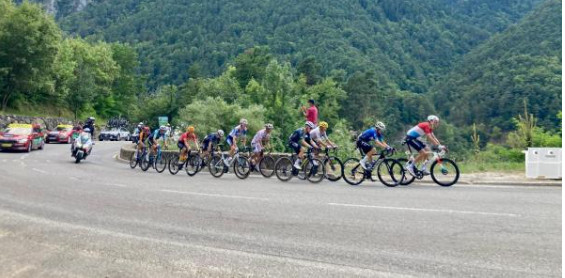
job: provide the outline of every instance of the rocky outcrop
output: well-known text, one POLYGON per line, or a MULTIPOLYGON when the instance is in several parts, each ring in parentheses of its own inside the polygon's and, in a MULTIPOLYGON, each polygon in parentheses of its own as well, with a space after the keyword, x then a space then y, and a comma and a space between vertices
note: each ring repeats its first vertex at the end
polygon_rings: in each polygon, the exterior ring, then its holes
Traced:
POLYGON ((9 124, 13 123, 40 124, 44 128, 50 130, 54 129, 57 125, 62 124, 73 124, 73 121, 65 118, 57 117, 33 117, 29 116, 9 115, 0 115, 0 129, 6 128, 9 124))

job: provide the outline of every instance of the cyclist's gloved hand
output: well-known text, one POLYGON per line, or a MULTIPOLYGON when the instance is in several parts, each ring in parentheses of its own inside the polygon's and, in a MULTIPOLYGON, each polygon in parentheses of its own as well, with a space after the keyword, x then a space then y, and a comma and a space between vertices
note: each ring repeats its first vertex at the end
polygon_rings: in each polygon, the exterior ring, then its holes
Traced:
POLYGON ((391 152, 394 151, 394 148, 389 146, 387 146, 386 149, 387 152, 391 152))

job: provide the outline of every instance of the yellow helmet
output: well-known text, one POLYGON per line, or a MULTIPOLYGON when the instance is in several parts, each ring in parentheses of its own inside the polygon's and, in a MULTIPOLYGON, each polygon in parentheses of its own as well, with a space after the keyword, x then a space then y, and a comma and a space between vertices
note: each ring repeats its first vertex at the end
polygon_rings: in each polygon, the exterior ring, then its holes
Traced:
POLYGON ((187 132, 191 132, 191 133, 195 131, 195 130, 194 126, 188 126, 187 128, 187 132))
POLYGON ((327 129, 329 126, 327 122, 323 121, 319 123, 319 127, 321 127, 327 129))

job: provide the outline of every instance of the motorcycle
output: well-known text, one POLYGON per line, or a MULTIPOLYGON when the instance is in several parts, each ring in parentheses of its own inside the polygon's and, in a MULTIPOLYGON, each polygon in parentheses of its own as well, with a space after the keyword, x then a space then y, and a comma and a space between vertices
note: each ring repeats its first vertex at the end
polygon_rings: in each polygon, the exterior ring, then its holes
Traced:
POLYGON ((82 133, 79 137, 74 140, 73 147, 71 151, 73 155, 71 156, 75 158, 75 163, 80 163, 81 160, 86 159, 88 155, 90 155, 92 148, 93 143, 90 138, 90 134, 82 133))

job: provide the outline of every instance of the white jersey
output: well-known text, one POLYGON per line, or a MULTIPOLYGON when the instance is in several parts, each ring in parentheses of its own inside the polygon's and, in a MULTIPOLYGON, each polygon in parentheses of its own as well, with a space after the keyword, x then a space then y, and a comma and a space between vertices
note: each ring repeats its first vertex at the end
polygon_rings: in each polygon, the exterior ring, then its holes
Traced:
POLYGON ((261 129, 263 130, 258 131, 254 137, 253 138, 251 143, 254 144, 261 144, 262 146, 262 142, 267 139, 268 139, 269 135, 266 131, 266 129, 261 129))
POLYGON ((321 132, 320 128, 318 127, 310 131, 310 136, 311 140, 327 140, 328 138, 326 132, 321 132))

